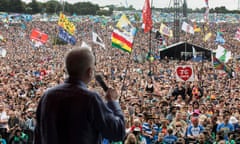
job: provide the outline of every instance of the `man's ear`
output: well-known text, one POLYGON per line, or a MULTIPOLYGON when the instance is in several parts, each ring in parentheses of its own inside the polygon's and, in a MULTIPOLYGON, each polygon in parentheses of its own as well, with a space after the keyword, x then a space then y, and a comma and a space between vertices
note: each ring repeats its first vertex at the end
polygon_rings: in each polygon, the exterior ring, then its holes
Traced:
POLYGON ((92 78, 94 73, 92 68, 90 66, 87 70, 87 76, 90 78, 92 78))

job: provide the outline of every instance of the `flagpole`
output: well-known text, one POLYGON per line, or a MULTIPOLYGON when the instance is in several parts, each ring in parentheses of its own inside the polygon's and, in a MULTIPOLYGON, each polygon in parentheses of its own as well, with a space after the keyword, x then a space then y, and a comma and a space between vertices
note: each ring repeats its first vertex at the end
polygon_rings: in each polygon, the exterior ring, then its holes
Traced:
MULTIPOLYGON (((129 66, 131 59, 134 48, 133 49, 135 38, 135 36, 134 36, 132 48, 131 53, 129 55, 128 61, 129 60, 127 64, 127 68, 126 69, 124 78, 122 84, 121 89, 121 93, 119 98, 120 102, 123 94, 123 89, 125 84, 125 80, 127 76, 127 71, 128 73, 129 66)), ((128 87, 126 90, 126 94, 127 96, 128 87)))
MULTIPOLYGON (((128 60, 129 58, 129 61, 128 61, 125 73, 122 84, 121 89, 121 93, 119 98, 120 102, 123 94, 123 90, 125 83, 125 82, 127 75, 129 67, 130 59, 131 58, 131 54, 130 53, 128 60)), ((126 90, 127 92, 127 89, 126 90)), ((125 97, 124 96, 124 98, 125 98, 125 97)))
MULTIPOLYGON (((152 30, 150 30, 149 35, 149 56, 151 56, 152 51, 151 44, 151 36, 152 30)), ((149 74, 153 73, 151 72, 152 66, 151 58, 150 60, 149 58, 149 74)), ((152 10, 153 0, 151 0, 150 12, 152 13, 152 10)), ((148 57, 150 58, 152 57, 148 57)))

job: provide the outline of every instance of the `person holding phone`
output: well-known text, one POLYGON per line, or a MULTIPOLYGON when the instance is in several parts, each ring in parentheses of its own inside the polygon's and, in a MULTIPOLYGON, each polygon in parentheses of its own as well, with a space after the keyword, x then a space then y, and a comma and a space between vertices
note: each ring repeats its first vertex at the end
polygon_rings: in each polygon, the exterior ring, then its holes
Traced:
POLYGON ((82 48, 73 49, 66 55, 65 62, 66 69, 69 76, 64 83, 47 90, 42 97, 39 103, 36 114, 36 121, 37 121, 34 140, 35 144, 67 144, 65 143, 74 144, 100 144, 103 138, 113 141, 120 141, 124 139, 125 135, 125 126, 124 117, 118 101, 118 93, 116 89, 110 88, 107 89, 105 99, 107 103, 105 103, 98 93, 91 91, 87 88, 87 84, 94 78, 95 60, 93 53, 88 48, 80 47, 82 48))

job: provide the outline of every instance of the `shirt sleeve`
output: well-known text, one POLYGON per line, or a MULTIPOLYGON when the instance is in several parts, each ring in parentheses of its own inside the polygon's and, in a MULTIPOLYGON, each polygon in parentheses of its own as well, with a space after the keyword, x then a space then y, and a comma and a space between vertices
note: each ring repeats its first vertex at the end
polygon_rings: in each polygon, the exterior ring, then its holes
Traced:
POLYGON ((200 133, 203 133, 204 129, 204 127, 202 126, 200 126, 200 133))
POLYGON ((190 125, 187 129, 187 136, 192 136, 191 130, 191 126, 190 125))
POLYGON ((118 102, 116 101, 111 101, 106 104, 103 101, 100 97, 100 96, 96 94, 92 99, 90 106, 91 111, 90 116, 91 119, 96 130, 100 131, 101 135, 109 140, 116 141, 120 141, 124 139, 125 135, 125 126, 124 117, 120 106, 118 102))
POLYGON ((219 132, 221 128, 221 124, 218 124, 216 130, 218 132, 219 132))
POLYGON ((231 123, 230 125, 230 130, 231 132, 235 131, 234 127, 231 123))

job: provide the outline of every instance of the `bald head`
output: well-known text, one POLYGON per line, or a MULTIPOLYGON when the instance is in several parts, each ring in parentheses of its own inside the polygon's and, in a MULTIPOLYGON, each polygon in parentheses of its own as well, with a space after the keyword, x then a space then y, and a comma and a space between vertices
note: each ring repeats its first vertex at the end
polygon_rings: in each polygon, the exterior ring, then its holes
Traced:
POLYGON ((86 77, 89 70, 89 69, 94 68, 94 63, 95 59, 93 53, 87 48, 83 47, 81 48, 76 48, 71 50, 66 56, 65 61, 65 65, 68 73, 70 77, 76 77, 80 78, 82 77, 86 77))

